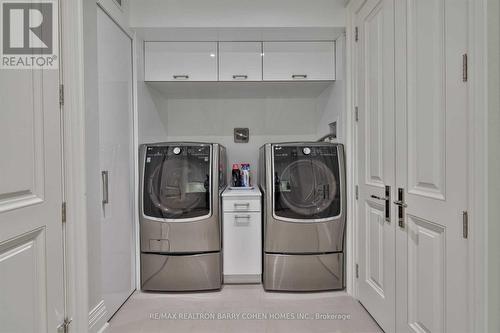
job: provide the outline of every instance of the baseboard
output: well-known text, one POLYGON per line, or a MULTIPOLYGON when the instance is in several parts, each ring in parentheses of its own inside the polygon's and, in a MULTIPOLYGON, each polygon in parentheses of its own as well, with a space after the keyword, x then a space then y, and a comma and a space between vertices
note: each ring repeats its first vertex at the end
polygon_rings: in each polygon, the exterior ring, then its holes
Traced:
POLYGON ((260 284, 262 279, 261 274, 248 274, 242 275, 236 274, 238 275, 224 275, 224 279, 223 283, 226 284, 260 284))
POLYGON ((105 321, 105 317, 107 313, 107 310, 103 300, 102 299, 89 313, 89 332, 101 332, 105 330, 107 326, 107 322, 105 321))

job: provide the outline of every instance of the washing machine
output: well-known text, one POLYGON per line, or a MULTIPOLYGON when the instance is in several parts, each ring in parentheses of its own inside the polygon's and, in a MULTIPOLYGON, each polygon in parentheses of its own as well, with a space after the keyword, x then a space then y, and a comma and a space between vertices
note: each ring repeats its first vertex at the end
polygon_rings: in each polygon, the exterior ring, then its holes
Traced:
POLYGON ((346 219, 346 200, 344 150, 342 145, 322 142, 265 144, 260 150, 259 185, 264 197, 263 222, 263 285, 266 290, 279 291, 309 291, 336 290, 344 288, 344 242, 346 219))
POLYGON ((220 202, 220 196, 226 185, 226 155, 225 148, 219 144, 203 143, 172 142, 140 145, 140 238, 141 260, 141 279, 142 291, 191 291, 221 289, 222 277, 220 202))

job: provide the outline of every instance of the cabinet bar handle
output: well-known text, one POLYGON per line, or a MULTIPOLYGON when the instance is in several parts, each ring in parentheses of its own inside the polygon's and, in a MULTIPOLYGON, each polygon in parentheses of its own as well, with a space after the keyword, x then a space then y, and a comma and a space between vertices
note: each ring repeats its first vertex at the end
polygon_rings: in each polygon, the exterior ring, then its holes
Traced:
POLYGON ((306 79, 307 77, 307 75, 305 74, 293 74, 292 77, 292 79, 306 79))
POLYGON ((235 215, 235 219, 249 219, 252 217, 249 215, 235 215))
POLYGON ((102 180, 102 190, 103 192, 102 197, 103 195, 102 204, 104 205, 109 203, 109 187, 108 189, 109 183, 109 172, 107 171, 103 171, 101 172, 102 180))
POLYGON ((250 205, 250 203, 248 202, 246 203, 234 203, 234 207, 240 207, 238 206, 249 207, 250 205))
POLYGON ((240 74, 241 75, 235 75, 231 76, 234 77, 232 78, 236 80, 240 79, 244 80, 248 79, 248 75, 244 75, 240 74))
POLYGON ((173 78, 177 80, 185 80, 189 79, 189 75, 173 75, 173 78))

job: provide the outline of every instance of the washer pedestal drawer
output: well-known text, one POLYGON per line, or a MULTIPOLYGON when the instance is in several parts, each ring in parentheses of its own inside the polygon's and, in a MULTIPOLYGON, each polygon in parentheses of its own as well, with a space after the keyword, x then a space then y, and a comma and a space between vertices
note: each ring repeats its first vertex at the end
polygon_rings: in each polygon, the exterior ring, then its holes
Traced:
POLYGON ((264 254, 264 270, 263 281, 265 290, 286 291, 311 291, 334 290, 343 288, 343 253, 332 253, 330 254, 317 254, 297 255, 275 254, 264 254))
POLYGON ((141 280, 142 290, 147 291, 186 291, 213 290, 221 288, 221 255, 218 251, 217 253, 211 253, 188 255, 179 255, 157 254, 141 253, 141 280))

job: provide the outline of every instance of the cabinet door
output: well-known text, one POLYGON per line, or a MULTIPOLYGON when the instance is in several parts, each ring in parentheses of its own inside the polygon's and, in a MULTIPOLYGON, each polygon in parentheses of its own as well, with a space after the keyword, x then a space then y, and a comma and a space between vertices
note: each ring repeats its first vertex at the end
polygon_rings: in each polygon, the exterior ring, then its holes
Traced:
POLYGON ((219 42, 219 81, 262 81, 262 42, 219 42))
POLYGON ((334 41, 328 41, 326 42, 263 42, 263 49, 264 53, 263 62, 263 76, 265 81, 309 80, 335 80, 335 46, 334 41))
POLYGON ((223 259, 224 275, 256 275, 261 274, 261 216, 260 212, 255 212, 251 213, 245 212, 239 213, 224 213, 223 225, 224 239, 224 257, 223 259))
POLYGON ((145 81, 217 81, 217 42, 145 42, 145 81))
MULTIPOLYGON (((135 252, 134 229, 134 182, 133 113, 132 41, 104 11, 98 8, 97 13, 98 45, 98 67, 107 69, 99 72, 98 82, 99 142, 100 153, 99 158, 101 172, 94 176, 102 182, 101 193, 90 192, 89 196, 102 198, 102 205, 92 206, 92 210, 101 210, 100 234, 92 235, 93 241, 100 245, 98 249, 101 279, 98 288, 107 312, 104 316, 107 322, 133 292, 135 288, 135 252)), ((92 309, 96 304, 91 304, 92 309)))

